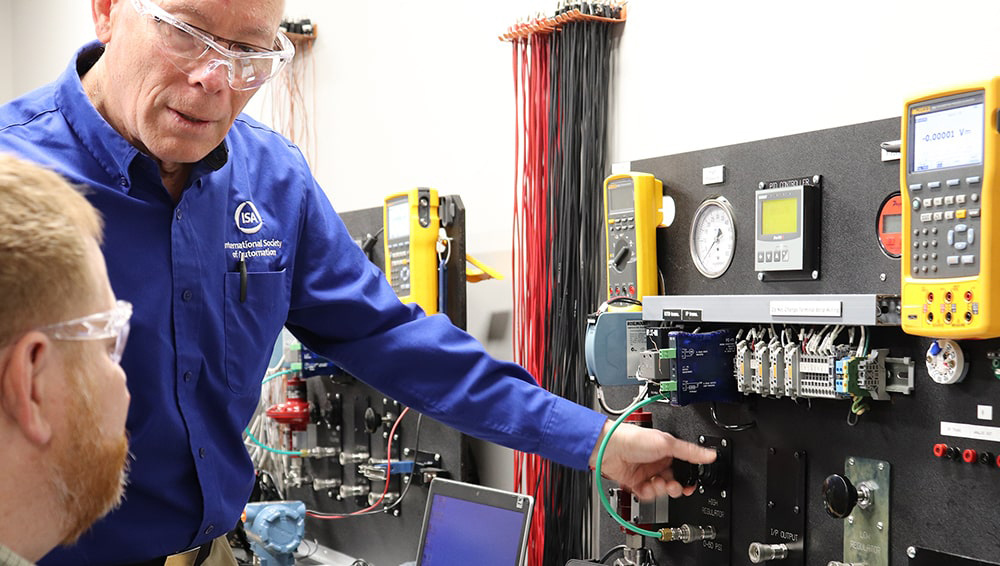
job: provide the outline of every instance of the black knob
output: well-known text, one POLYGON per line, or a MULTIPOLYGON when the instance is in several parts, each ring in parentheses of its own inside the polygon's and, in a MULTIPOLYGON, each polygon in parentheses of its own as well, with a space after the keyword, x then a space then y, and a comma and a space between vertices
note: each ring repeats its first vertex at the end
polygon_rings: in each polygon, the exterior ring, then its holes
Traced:
POLYGON ((365 411, 364 415, 365 431, 370 434, 376 431, 382 423, 382 418, 369 406, 365 411))
POLYGON ((858 490, 847 477, 837 474, 833 474, 825 479, 822 485, 822 492, 824 503, 824 508, 829 515, 835 518, 845 518, 851 513, 858 501, 858 490))
POLYGON ((683 460, 674 459, 671 465, 672 471, 675 480, 685 487, 698 485, 698 471, 697 466, 683 460))
POLYGON ((618 248, 613 258, 613 265, 616 271, 620 272, 624 271, 631 257, 631 249, 626 245, 618 248))
POLYGON ((689 486, 700 485, 706 487, 719 487, 723 486, 726 480, 726 470, 722 462, 718 459, 710 464, 694 464, 678 459, 673 460, 671 467, 675 479, 683 486, 689 486))
POLYGON ((727 479, 726 474, 726 469, 719 456, 715 461, 710 464, 698 464, 698 483, 706 487, 719 487, 723 486, 727 479))

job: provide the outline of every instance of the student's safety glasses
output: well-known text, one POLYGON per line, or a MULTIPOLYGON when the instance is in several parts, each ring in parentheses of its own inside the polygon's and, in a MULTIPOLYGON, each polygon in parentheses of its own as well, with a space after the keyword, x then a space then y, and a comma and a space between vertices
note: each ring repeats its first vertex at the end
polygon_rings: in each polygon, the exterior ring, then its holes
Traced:
POLYGON ((42 327, 40 331, 58 340, 79 341, 114 339, 114 349, 109 351, 109 356, 114 363, 120 363, 130 330, 130 324, 133 308, 130 302, 118 299, 115 306, 110 310, 42 327))

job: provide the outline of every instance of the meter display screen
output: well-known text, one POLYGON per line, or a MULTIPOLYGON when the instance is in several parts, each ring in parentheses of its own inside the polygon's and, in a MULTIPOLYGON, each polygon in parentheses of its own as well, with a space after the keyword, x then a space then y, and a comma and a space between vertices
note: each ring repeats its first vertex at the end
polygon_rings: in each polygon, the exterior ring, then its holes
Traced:
POLYGON ((882 233, 900 233, 902 230, 902 214, 888 214, 883 217, 883 224, 882 233))
POLYGON ((780 199, 769 199, 761 201, 761 233, 765 235, 798 233, 798 198, 782 198, 780 199))
POLYGON ((617 188, 609 186, 608 193, 608 206, 609 212, 615 212, 631 210, 634 208, 633 196, 630 184, 623 184, 617 188))
POLYGON ((409 203, 407 199, 403 199, 389 206, 387 213, 387 239, 394 240, 398 238, 407 238, 410 234, 410 226, 409 203))
POLYGON ((981 164, 983 160, 983 145, 984 103, 980 103, 954 107, 936 111, 913 115, 911 132, 913 152, 912 172, 930 171, 947 168, 981 164))

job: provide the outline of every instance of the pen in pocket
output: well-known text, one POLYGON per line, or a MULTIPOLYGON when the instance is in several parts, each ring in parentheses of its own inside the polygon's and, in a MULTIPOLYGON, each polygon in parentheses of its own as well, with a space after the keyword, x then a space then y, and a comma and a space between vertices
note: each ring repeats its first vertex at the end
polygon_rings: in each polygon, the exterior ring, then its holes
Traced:
POLYGON ((238 263, 238 266, 240 274, 240 292, 239 299, 241 303, 245 303, 247 296, 247 271, 245 259, 241 258, 238 263))

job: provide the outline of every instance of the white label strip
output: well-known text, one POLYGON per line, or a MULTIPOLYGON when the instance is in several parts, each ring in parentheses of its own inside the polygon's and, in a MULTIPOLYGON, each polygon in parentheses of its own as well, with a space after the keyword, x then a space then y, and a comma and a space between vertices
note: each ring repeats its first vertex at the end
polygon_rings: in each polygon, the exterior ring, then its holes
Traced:
POLYGON ((631 170, 631 161, 621 162, 612 163, 611 168, 611 175, 620 174, 628 174, 631 170))
POLYGON ((942 421, 940 427, 941 435, 955 437, 996 442, 1000 442, 1000 428, 996 427, 948 422, 942 421))
POLYGON ((769 306, 770 316, 826 317, 840 317, 842 314, 842 301, 770 301, 769 306))

